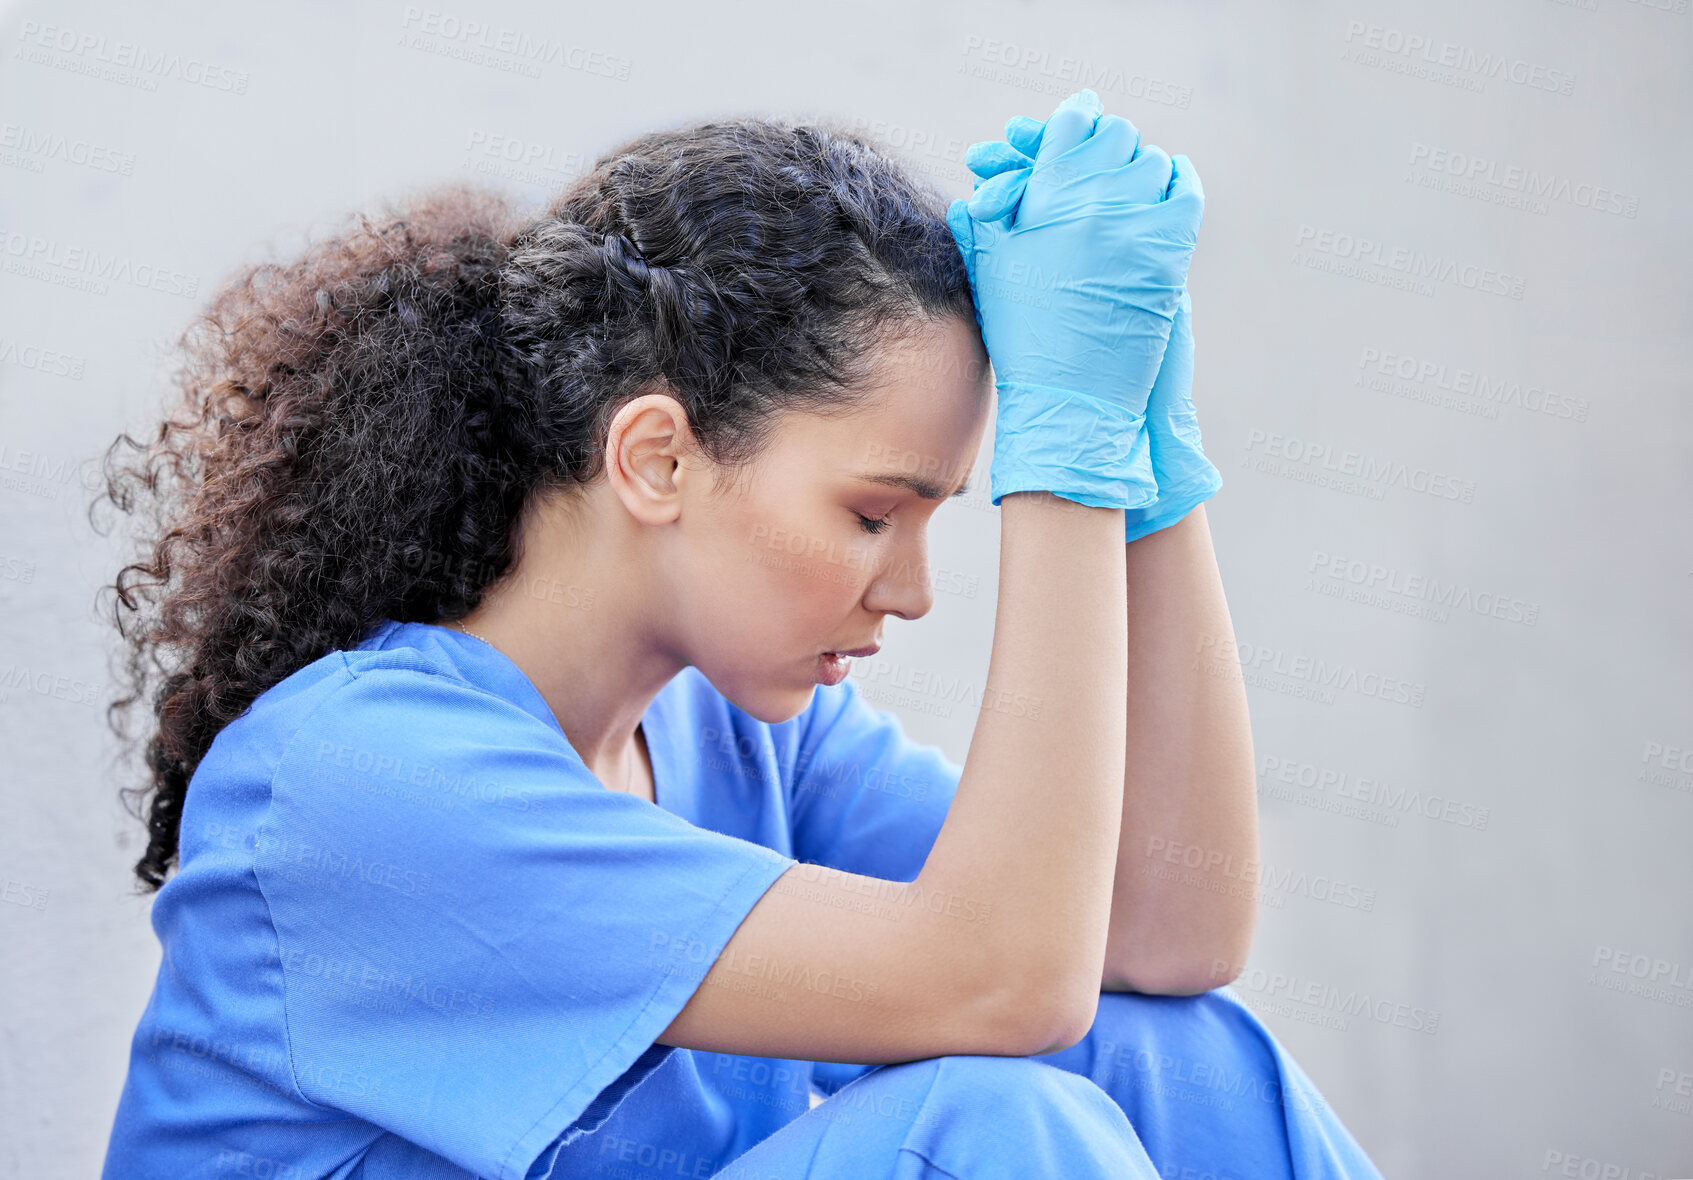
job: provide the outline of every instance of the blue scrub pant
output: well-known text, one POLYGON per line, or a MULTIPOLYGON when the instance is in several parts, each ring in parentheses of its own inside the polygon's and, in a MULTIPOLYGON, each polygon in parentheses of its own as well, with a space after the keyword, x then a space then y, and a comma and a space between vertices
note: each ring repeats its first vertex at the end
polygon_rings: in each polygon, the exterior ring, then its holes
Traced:
MULTIPOLYGON (((1153 1180, 1251 1180, 1382 1179, 1376 1169, 1297 1063, 1230 988, 1183 998, 1103 992, 1095 1022, 1083 1041, 1061 1052, 1033 1057, 949 1056, 873 1067, 764 1138, 714 1174, 722 1180, 955 1180, 1129 1178, 1153 1180)), ((826 1088, 829 1065, 817 1066, 819 1089, 826 1088)))

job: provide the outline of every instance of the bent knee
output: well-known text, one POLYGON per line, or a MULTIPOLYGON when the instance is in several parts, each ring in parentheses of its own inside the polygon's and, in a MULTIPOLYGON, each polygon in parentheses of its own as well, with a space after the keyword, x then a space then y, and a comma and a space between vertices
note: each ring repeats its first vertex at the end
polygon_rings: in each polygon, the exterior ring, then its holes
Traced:
POLYGON ((963 1055, 938 1057, 879 1066, 856 1079, 756 1147, 723 1174, 739 1179, 780 1175, 831 1177, 946 1175, 992 1180, 1033 1176, 1159 1180, 1123 1110, 1093 1082, 1031 1058, 963 1055))
POLYGON ((1162 1080, 1183 1075, 1220 1076, 1224 1073, 1272 1078, 1278 1076, 1279 1046, 1269 1028, 1236 996, 1224 988, 1192 996, 1151 996, 1132 993, 1103 993, 1097 1018, 1084 1041, 1067 1053, 1042 1059, 1087 1074, 1121 1099, 1118 1081, 1147 1082, 1153 1075, 1162 1080))
POLYGON ((1000 1111, 1011 1116, 1051 1108, 1060 1111, 1081 1102, 1112 1101, 1087 1077, 1058 1068, 1034 1057, 971 1055, 947 1055, 878 1067, 845 1086, 827 1101, 847 1100, 843 1105, 877 1104, 880 1113, 893 1113, 909 1107, 914 1124, 926 1121, 925 1113, 938 1117, 943 1110, 949 1118, 960 1112, 978 1113, 1000 1111))
POLYGON ((1157 1177, 1134 1128, 1114 1098, 1089 1078, 1029 1057, 952 1056, 935 1059, 930 1087, 907 1147, 948 1174, 976 1176, 1157 1177))
POLYGON ((968 1117, 1000 1122, 1036 1122, 1049 1126, 1053 1120, 1091 1119, 1116 1107, 1113 1099, 1089 1078, 1032 1057, 955 1055, 934 1059, 934 1072, 925 1108, 951 1117, 958 1112, 968 1112, 968 1117))

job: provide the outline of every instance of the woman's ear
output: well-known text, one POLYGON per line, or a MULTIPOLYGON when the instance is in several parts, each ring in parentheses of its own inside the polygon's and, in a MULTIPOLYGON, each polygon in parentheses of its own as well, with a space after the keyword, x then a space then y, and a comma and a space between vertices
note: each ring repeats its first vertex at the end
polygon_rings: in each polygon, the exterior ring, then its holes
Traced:
POLYGON ((605 475, 612 490, 636 518, 647 524, 669 523, 680 512, 683 487, 690 471, 684 461, 696 448, 684 407, 667 392, 650 392, 636 397, 618 410, 609 426, 605 456, 605 475))

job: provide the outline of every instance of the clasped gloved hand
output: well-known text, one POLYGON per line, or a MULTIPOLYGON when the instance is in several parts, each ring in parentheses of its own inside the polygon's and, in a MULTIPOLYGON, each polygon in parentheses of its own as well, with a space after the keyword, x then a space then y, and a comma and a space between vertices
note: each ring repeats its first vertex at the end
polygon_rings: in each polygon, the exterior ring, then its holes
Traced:
POLYGON ((1146 427, 1158 493, 1155 503, 1125 512, 1126 541, 1132 541, 1176 523, 1222 488, 1222 476, 1203 451, 1201 434, 1191 396, 1194 356, 1190 298, 1185 291, 1148 405, 1146 427))
POLYGON ((998 381, 1000 408, 991 478, 993 504, 1010 491, 1042 488, 1082 503, 1125 508, 1127 541, 1171 524, 1221 487, 1221 477, 1203 455, 1191 402, 1192 342, 1185 277, 1203 210, 1203 190, 1189 160, 1140 143, 1138 131, 1122 117, 1103 115, 1097 95, 1084 90, 1064 101, 1046 124, 1018 115, 1006 123, 1007 140, 974 144, 966 160, 979 179, 972 199, 953 203, 948 216, 971 276, 978 317, 998 381))

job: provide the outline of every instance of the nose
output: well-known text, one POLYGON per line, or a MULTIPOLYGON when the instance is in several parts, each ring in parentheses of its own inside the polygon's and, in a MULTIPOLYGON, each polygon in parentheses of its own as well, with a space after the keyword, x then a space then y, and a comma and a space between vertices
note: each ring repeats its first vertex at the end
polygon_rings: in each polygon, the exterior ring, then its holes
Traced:
POLYGON ((912 534, 909 543, 892 546, 867 589, 865 597, 865 609, 878 613, 892 614, 905 620, 915 620, 929 613, 934 601, 931 572, 928 565, 926 535, 922 530, 912 534))

